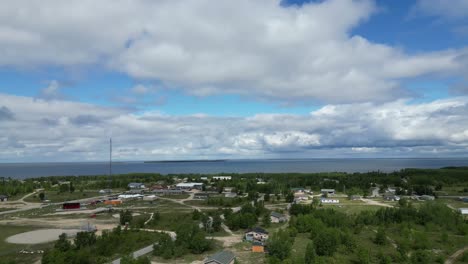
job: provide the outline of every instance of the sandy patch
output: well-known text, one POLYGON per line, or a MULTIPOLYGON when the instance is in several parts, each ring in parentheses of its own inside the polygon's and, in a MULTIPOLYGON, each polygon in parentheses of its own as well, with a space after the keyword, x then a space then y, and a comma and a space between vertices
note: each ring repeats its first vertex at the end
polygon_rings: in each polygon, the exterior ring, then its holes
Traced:
MULTIPOLYGON (((114 218, 118 218, 116 219, 120 218, 120 214, 114 214, 112 215, 114 218)), ((139 213, 132 213, 132 216, 138 216, 142 214, 139 213)))
POLYGON ((40 229, 42 230, 37 230, 18 234, 7 238, 5 242, 16 244, 37 244, 51 242, 57 240, 62 233, 66 233, 70 237, 75 236, 77 232, 83 231, 78 229, 40 229))

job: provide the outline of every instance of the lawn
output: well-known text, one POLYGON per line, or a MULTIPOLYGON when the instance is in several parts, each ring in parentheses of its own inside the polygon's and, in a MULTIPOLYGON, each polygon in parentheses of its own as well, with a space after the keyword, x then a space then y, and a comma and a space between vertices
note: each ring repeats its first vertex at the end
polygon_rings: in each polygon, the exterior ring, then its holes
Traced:
MULTIPOLYGON (((376 211, 381 208, 383 208, 384 207, 374 205, 370 205, 361 203, 362 204, 353 204, 337 205, 333 206, 333 209, 348 214, 357 214, 363 211, 376 211)), ((331 205, 327 205, 323 207, 328 207, 331 205)))
MULTIPOLYGON (((179 258, 166 260, 166 259, 159 257, 152 256, 151 260, 156 263, 166 263, 170 264, 185 263, 191 263, 197 261, 202 261, 207 257, 219 251, 223 250, 223 248, 221 242, 214 240, 213 241, 213 249, 210 250, 201 254, 192 254, 190 253, 183 256, 179 258)), ((241 262, 244 263, 248 263, 246 262, 241 262)))
MULTIPOLYGON (((48 200, 52 202, 62 202, 81 199, 84 199, 92 197, 102 196, 102 194, 100 194, 97 190, 95 191, 86 191, 82 192, 76 191, 72 193, 68 192, 64 192, 60 193, 56 191, 45 191, 45 200, 48 200)), ((41 202, 40 197, 39 199, 39 194, 35 194, 26 198, 25 201, 30 202, 41 202)))
POLYGON ((24 245, 7 243, 6 240, 10 236, 21 233, 39 229, 38 227, 28 226, 0 225, 0 253, 1 263, 32 263, 40 258, 40 254, 22 254, 18 252, 21 250, 25 250, 32 251, 43 250, 51 247, 53 243, 49 243, 33 245, 24 245))

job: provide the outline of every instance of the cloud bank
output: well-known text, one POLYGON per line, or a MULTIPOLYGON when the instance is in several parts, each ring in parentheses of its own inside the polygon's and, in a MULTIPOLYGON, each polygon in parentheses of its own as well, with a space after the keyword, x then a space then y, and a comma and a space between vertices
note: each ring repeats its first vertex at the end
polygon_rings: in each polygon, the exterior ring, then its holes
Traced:
POLYGON ((52 101, 0 94, 0 110, 7 113, 8 118, 0 119, 0 161, 33 161, 106 160, 108 138, 113 137, 115 144, 115 155, 117 159, 126 160, 198 158, 273 158, 326 157, 405 156, 466 156, 468 152, 468 98, 464 97, 434 101, 429 103, 413 104, 400 100, 382 104, 366 103, 327 105, 306 115, 260 114, 248 117, 216 117, 205 115, 172 116, 153 112, 147 112, 137 115, 124 109, 99 107, 95 105, 57 100, 52 101))
MULTIPOLYGON (((280 1, 222 0, 153 1, 139 0, 130 1, 120 0, 81 0, 63 2, 58 0, 19 0, 0 3, 0 66, 27 68, 50 66, 71 67, 98 65, 110 70, 122 72, 136 79, 160 82, 166 88, 184 90, 189 93, 201 96, 216 94, 233 94, 285 103, 298 102, 351 103, 373 101, 390 101, 406 96, 408 92, 403 83, 406 79, 431 75, 449 76, 459 74, 463 70, 465 50, 446 50, 412 55, 399 48, 372 42, 360 35, 353 35, 352 30, 370 18, 376 11, 375 2, 368 0, 333 0, 313 2, 300 6, 283 6, 280 1)), ((438 1, 421 1, 421 8, 426 7, 424 3, 438 1)), ((136 89, 136 93, 145 93, 143 89, 136 89)))

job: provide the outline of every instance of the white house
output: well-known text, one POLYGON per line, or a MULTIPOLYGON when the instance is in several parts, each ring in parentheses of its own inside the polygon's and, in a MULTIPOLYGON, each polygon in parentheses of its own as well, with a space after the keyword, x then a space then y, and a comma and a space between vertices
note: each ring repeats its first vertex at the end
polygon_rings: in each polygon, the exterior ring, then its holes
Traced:
POLYGON ((143 195, 139 194, 120 194, 122 195, 118 195, 118 199, 139 199, 144 197, 143 195))
POLYGON ((231 180, 232 178, 232 176, 213 176, 212 179, 215 180, 231 180))
POLYGON ((468 208, 460 208, 459 210, 462 215, 468 215, 468 208))
POLYGON ((258 227, 252 229, 250 229, 246 232, 245 233, 245 237, 244 235, 245 240, 253 242, 254 241, 258 241, 263 242, 267 240, 269 236, 267 231, 262 228, 258 227))
POLYGON ((144 189, 145 187, 146 186, 142 183, 139 183, 133 182, 128 184, 128 188, 133 189, 144 189))
POLYGON ((335 189, 321 189, 321 193, 324 195, 334 195, 335 193, 335 189))
POLYGON ((144 196, 143 199, 145 201, 153 201, 157 199, 158 197, 155 195, 147 195, 149 196, 144 196))
POLYGON ((337 199, 330 199, 322 198, 321 201, 321 203, 326 204, 339 204, 339 200, 337 199))
POLYGON ((1 202, 5 202, 9 200, 7 199, 10 198, 6 195, 0 195, 0 200, 1 202))
POLYGON ((201 190, 204 184, 202 183, 191 182, 189 183, 180 183, 176 185, 177 188, 186 190, 197 189, 201 190))
POLYGON ((285 215, 275 212, 271 212, 270 217, 272 223, 280 223, 285 222, 287 221, 287 217, 285 215))

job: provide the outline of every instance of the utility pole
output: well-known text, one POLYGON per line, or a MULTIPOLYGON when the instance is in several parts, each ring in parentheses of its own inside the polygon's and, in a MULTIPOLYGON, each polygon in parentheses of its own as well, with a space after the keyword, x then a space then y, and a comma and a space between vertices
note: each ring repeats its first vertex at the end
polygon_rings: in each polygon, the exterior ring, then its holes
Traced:
POLYGON ((110 146, 109 159, 110 163, 109 161, 109 176, 112 176, 112 138, 110 138, 110 146))
POLYGON ((109 179, 108 188, 111 189, 112 185, 111 187, 112 177, 112 138, 110 138, 109 144, 110 142, 109 149, 109 179))

